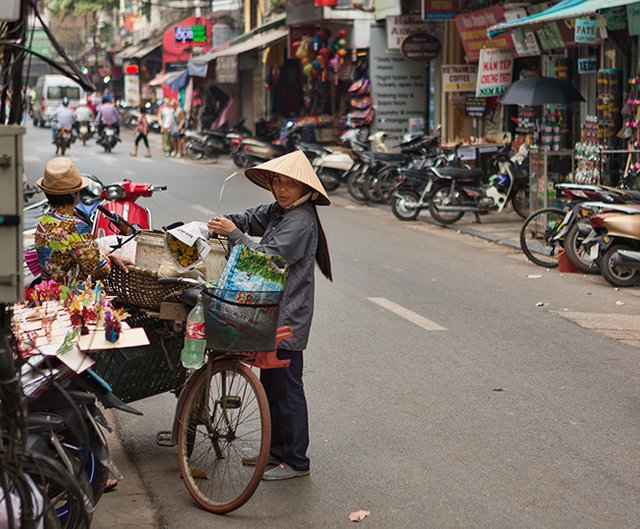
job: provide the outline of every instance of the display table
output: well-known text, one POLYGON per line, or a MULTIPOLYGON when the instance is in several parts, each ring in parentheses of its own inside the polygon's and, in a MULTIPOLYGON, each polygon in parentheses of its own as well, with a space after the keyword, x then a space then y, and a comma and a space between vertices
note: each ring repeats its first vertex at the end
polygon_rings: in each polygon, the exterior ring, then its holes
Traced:
POLYGON ((567 175, 573 174, 574 168, 573 150, 567 150, 551 151, 532 148, 529 155, 530 159, 530 170, 529 174, 530 194, 530 211, 533 212, 539 209, 547 207, 562 207, 562 201, 556 196, 555 185, 557 183, 566 181, 567 175))

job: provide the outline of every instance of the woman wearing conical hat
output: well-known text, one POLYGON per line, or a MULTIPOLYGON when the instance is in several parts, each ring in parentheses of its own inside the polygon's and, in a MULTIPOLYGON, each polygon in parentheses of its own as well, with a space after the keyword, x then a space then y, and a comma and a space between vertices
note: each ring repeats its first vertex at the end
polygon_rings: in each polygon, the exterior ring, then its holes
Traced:
MULTIPOLYGON (((268 397, 272 423, 272 435, 269 463, 272 467, 262 477, 266 480, 281 480, 309 475, 310 461, 306 454, 309 442, 307 406, 302 379, 303 363, 303 351, 307 345, 314 310, 314 275, 316 262, 327 279, 332 280, 331 265, 326 239, 315 206, 331 204, 327 194, 304 153, 296 151, 244 171, 245 175, 255 184, 272 192, 276 202, 255 207, 239 213, 216 217, 207 223, 212 233, 227 236, 232 244, 242 244, 266 253, 284 257, 290 267, 289 275, 284 289, 278 325, 289 325, 293 331, 293 337, 279 344, 278 358, 291 360, 289 367, 261 370, 261 380, 268 397), (262 236, 260 243, 255 243, 249 236, 262 236)), ((255 464, 255 460, 249 457, 244 464, 255 464)))

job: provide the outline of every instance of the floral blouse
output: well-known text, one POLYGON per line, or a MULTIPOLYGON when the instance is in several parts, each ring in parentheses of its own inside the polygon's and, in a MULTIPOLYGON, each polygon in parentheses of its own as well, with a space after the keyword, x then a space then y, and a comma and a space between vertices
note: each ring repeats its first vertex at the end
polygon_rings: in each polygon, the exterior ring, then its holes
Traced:
POLYGON ((99 250, 92 237, 90 227, 84 222, 74 216, 70 216, 53 207, 41 217, 35 233, 35 242, 43 277, 64 284, 69 284, 74 280, 83 280, 90 276, 96 279, 102 279, 110 274, 110 263, 108 259, 100 254, 99 250))

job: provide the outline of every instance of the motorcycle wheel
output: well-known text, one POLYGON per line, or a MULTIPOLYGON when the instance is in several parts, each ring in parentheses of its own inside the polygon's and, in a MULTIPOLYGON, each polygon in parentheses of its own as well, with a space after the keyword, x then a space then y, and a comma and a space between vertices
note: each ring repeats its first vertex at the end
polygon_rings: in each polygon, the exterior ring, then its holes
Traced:
POLYGON ((239 168, 244 168, 248 167, 248 163, 249 163, 248 157, 244 151, 240 150, 233 154, 232 159, 235 165, 239 168))
POLYGON ((327 192, 332 192, 338 189, 340 185, 340 181, 334 176, 328 172, 321 169, 316 172, 323 186, 327 192))
POLYGON ((83 146, 86 146, 86 137, 84 137, 82 138, 83 146))
POLYGON ((394 192, 398 186, 398 180, 399 172, 397 167, 390 166, 382 170, 378 175, 376 185, 376 194, 382 202, 387 203, 390 201, 393 196, 394 192))
POLYGON ((382 203, 383 201, 376 191, 378 178, 378 173, 374 173, 372 172, 363 180, 362 185, 362 190, 363 194, 367 200, 373 203, 382 203))
POLYGON ((530 215, 529 196, 529 187, 522 187, 522 188, 515 189, 511 199, 512 206, 514 210, 521 218, 526 219, 530 215))
POLYGON ((363 179, 367 176, 362 174, 363 173, 359 171, 350 173, 347 179, 347 188, 350 195, 353 199, 359 202, 366 202, 366 198, 362 191, 362 185, 363 179))
POLYGON ((201 151, 194 150, 191 144, 186 145, 186 157, 192 160, 199 160, 203 159, 204 155, 201 151))
POLYGON ((558 208, 544 208, 533 213, 525 220, 521 228, 519 239, 521 248, 526 257, 536 265, 548 268, 554 268, 559 266, 557 250, 562 246, 562 242, 554 239, 564 219, 565 214, 563 210, 558 208))
POLYGON ((63 156, 64 156, 67 148, 64 142, 60 144, 60 155, 63 156))
POLYGON ((564 246, 566 257, 573 266, 582 272, 589 274, 600 273, 600 267, 597 261, 588 259, 587 253, 582 246, 582 242, 585 238, 581 233, 579 229, 579 221, 576 221, 566 234, 564 246))
POLYGON ((110 153, 111 151, 111 146, 107 144, 104 144, 104 148, 106 153, 110 153))
POLYGON ((391 202, 391 210, 396 218, 402 221, 412 221, 417 219, 420 213, 420 208, 415 207, 419 201, 419 195, 414 191, 408 190, 406 191, 401 191, 396 193, 391 202))
POLYGON ((601 272, 603 277, 612 285, 616 287, 630 287, 636 285, 640 280, 640 270, 636 270, 620 265, 615 262, 615 255, 620 250, 625 250, 634 251, 637 249, 630 246, 624 245, 614 245, 605 253, 600 263, 601 272))
POLYGON ((455 186, 452 193, 450 187, 442 187, 434 191, 433 195, 429 203, 429 211, 433 219, 439 223, 446 225, 452 224, 458 221, 464 216, 465 212, 448 212, 440 211, 437 206, 447 205, 452 205, 450 206, 460 205, 460 198, 463 193, 457 186, 455 186))

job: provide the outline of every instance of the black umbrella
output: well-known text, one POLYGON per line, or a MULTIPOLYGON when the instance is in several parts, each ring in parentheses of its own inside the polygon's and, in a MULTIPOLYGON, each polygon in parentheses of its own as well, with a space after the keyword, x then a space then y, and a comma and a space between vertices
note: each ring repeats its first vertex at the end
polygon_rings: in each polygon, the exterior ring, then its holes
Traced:
POLYGON ((502 96, 500 102, 505 105, 537 106, 547 104, 566 104, 585 101, 582 95, 568 82, 560 79, 536 76, 517 81, 509 86, 502 96))

